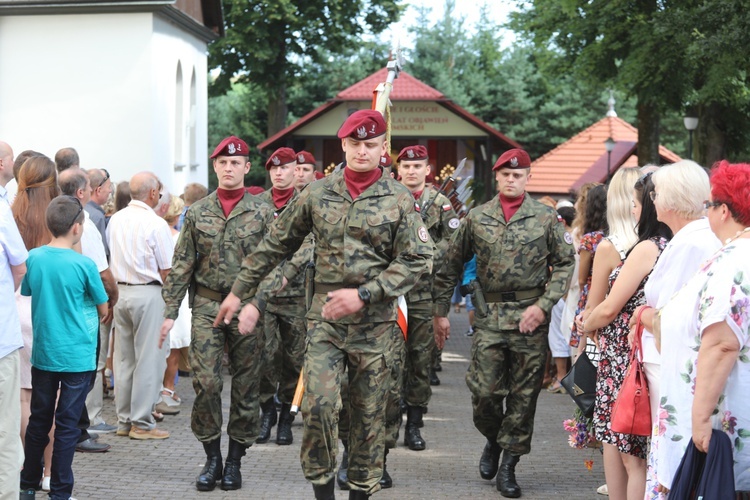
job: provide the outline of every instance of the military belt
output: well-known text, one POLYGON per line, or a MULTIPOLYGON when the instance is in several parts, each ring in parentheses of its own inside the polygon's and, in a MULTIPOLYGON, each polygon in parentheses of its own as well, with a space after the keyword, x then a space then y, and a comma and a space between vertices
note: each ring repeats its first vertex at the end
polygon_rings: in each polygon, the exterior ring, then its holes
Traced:
POLYGON ((196 289, 195 291, 196 295, 218 302, 222 302, 229 295, 227 294, 218 292, 208 288, 201 285, 196 285, 196 289))
POLYGON ((532 299, 543 295, 545 291, 545 287, 538 287, 532 289, 519 291, 499 292, 484 292, 484 295, 486 302, 518 302, 532 299))
POLYGON ((158 281, 152 281, 148 283, 133 283, 121 282, 117 282, 118 285, 131 286, 144 286, 155 285, 162 286, 162 283, 158 281))
POLYGON ((315 282, 314 285, 314 293, 319 294, 323 294, 345 288, 357 288, 357 285, 345 285, 341 283, 319 283, 315 282))

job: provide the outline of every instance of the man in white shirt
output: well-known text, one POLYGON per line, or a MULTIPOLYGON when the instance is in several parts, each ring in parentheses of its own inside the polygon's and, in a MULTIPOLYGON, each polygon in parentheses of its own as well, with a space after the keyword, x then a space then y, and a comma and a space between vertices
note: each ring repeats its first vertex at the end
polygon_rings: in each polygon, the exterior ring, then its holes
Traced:
POLYGON ((12 149, 8 161, 6 148, 11 149, 4 143, 0 142, 0 199, 0 316, 3 322, 3 332, 0 336, 0 420, 4 429, 0 434, 0 498, 18 498, 20 479, 20 470, 23 464, 24 455, 20 437, 21 410, 20 405, 20 360, 18 350, 24 345, 14 295, 26 271, 25 264, 28 254, 12 215, 9 204, 4 199, 5 186, 8 180, 7 172, 12 172, 12 149))
POLYGON ((91 191, 90 200, 86 203, 84 207, 98 231, 101 237, 107 257, 109 257, 109 250, 106 239, 106 233, 105 214, 102 208, 109 198, 113 190, 109 173, 104 169, 90 169, 87 171, 91 185, 91 191))
POLYGON ((158 178, 151 172, 142 172, 134 175, 130 182, 132 200, 127 207, 113 215, 107 228, 107 238, 110 250, 110 268, 119 288, 119 300, 114 310, 116 339, 114 357, 116 377, 115 398, 118 421, 117 435, 128 436, 132 439, 164 439, 169 437, 169 432, 157 429, 152 411, 159 396, 169 348, 168 340, 158 347, 161 324, 164 316, 164 302, 161 296, 161 286, 171 267, 174 243, 167 223, 155 213, 163 187, 158 178))
MULTIPOLYGON (((109 313, 100 326, 96 375, 92 380, 92 385, 87 396, 84 412, 78 424, 83 433, 75 450, 82 452, 99 452, 106 451, 111 446, 91 439, 89 432, 114 432, 116 427, 107 425, 101 415, 103 403, 103 388, 102 375, 108 342, 103 342, 104 336, 109 337, 109 327, 112 317, 112 309, 117 301, 119 293, 108 263, 100 234, 90 217, 88 212, 84 211, 84 231, 80 242, 82 254, 92 259, 95 263, 105 289, 109 297, 109 313)), ((60 173, 58 177, 58 184, 62 194, 77 198, 84 207, 90 201, 92 189, 87 173, 78 168, 71 168, 60 173)))

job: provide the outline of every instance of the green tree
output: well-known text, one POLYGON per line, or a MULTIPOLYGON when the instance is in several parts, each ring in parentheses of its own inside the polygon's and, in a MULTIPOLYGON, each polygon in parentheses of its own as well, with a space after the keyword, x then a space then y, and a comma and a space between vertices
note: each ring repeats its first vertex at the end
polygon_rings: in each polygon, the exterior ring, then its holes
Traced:
POLYGON ((358 46, 362 35, 369 33, 379 34, 392 22, 396 22, 403 8, 397 0, 223 0, 226 36, 212 44, 209 51, 209 66, 220 70, 219 76, 212 82, 211 91, 214 95, 226 94, 233 82, 252 83, 253 89, 262 92, 267 100, 267 136, 285 128, 288 116, 287 95, 289 87, 307 65, 321 63, 321 54, 340 51, 358 46))

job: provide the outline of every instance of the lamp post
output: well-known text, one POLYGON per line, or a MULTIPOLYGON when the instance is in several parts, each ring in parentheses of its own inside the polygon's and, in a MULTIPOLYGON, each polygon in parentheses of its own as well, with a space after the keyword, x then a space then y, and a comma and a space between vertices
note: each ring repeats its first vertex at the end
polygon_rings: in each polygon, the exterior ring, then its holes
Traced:
POLYGON ((607 174, 606 178, 605 183, 608 183, 610 179, 611 161, 611 154, 615 147, 616 141, 609 137, 604 142, 607 153, 607 174))
POLYGON ((691 116, 684 116, 684 127, 688 130, 689 134, 688 159, 692 160, 693 148, 693 144, 692 140, 693 132, 697 127, 699 122, 699 118, 691 116))

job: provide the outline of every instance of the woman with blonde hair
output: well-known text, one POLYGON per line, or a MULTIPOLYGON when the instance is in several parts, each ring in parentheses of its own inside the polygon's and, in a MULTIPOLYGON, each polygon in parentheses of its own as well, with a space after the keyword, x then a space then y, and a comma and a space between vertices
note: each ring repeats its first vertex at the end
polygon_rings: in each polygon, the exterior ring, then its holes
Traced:
MULTIPOLYGON (((29 157, 22 165, 18 174, 18 191, 12 207, 12 214, 28 251, 49 243, 52 238, 46 223, 46 211, 50 201, 59 195, 55 163, 45 155, 29 157)), ((21 437, 25 445, 25 436, 30 414, 31 396, 31 353, 33 345, 33 334, 31 320, 31 297, 20 296, 19 290, 15 295, 25 348, 20 350, 21 384, 21 437)), ((50 431, 50 442, 45 449, 44 458, 46 464, 50 464, 52 459, 52 443, 54 428, 50 431)), ((51 471, 51 466, 46 466, 44 472, 43 489, 48 490, 51 471)))

